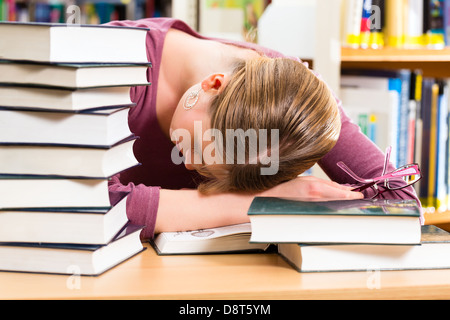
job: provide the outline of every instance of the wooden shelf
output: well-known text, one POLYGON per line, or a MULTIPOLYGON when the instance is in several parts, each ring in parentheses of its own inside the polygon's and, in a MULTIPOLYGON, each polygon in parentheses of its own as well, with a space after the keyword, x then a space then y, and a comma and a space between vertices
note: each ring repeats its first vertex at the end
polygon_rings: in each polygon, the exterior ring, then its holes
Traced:
POLYGON ((445 78, 450 77, 450 48, 440 49, 400 49, 389 47, 379 49, 362 49, 342 48, 341 53, 341 65, 343 68, 394 69, 399 69, 403 68, 412 69, 422 69, 424 76, 445 78))
POLYGON ((342 48, 341 53, 341 61, 344 62, 388 62, 386 61, 395 62, 450 62, 450 48, 440 49, 442 50, 422 49, 398 49, 390 47, 388 47, 381 49, 360 49, 342 48))

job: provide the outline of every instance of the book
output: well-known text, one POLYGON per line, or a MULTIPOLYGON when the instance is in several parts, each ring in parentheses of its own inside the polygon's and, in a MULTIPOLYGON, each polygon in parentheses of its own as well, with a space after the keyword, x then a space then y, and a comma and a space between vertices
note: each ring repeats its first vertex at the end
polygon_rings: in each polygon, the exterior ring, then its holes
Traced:
POLYGON ((114 206, 102 208, 65 208, 43 209, 22 208, 14 209, 0 209, 0 242, 41 243, 57 243, 86 244, 104 245, 110 242, 115 235, 127 224, 128 220, 126 213, 126 204, 127 198, 126 196, 114 206))
POLYGON ((450 0, 444 0, 443 3, 443 22, 444 40, 445 46, 449 46, 450 44, 450 0))
POLYGON ((128 137, 132 134, 128 125, 128 115, 130 106, 122 106, 115 108, 103 109, 86 112, 60 112, 54 111, 48 112, 32 110, 21 110, 4 108, 0 107, 0 144, 46 144, 69 145, 96 146, 109 146, 115 144, 128 137))
POLYGON ((342 44, 347 47, 358 48, 360 44, 361 32, 361 23, 363 11, 363 0, 344 0, 342 4, 343 23, 342 30, 343 28, 342 37, 342 44))
POLYGON ((51 88, 46 88, 30 86, 8 85, 4 85, 0 87, 0 106, 18 108, 48 110, 55 110, 76 111, 104 107, 128 105, 132 104, 130 97, 130 86, 103 87, 99 87, 83 89, 51 88))
POLYGON ((248 252, 263 251, 267 249, 269 245, 264 243, 250 243, 251 227, 250 223, 245 223, 241 224, 220 227, 182 232, 163 232, 156 235, 152 242, 152 246, 159 255, 192 254, 230 253, 233 252, 248 252))
POLYGON ((404 27, 405 23, 405 19, 404 0, 397 0, 395 1, 386 1, 386 39, 387 37, 386 45, 394 47, 402 47, 404 43, 405 32, 404 27))
POLYGON ((407 17, 405 22, 406 24, 405 30, 404 45, 405 48, 419 48, 423 46, 423 10, 424 0, 408 0, 408 3, 404 9, 407 17))
MULTIPOLYGON (((360 244, 347 244, 343 245, 335 244, 314 245, 294 244, 279 244, 278 247, 279 254, 298 271, 303 272, 319 272, 324 271, 328 272, 343 271, 362 271, 424 269, 435 269, 450 268, 450 233, 432 225, 426 225, 421 227, 421 245, 382 245, 372 244, 368 245, 360 244)), ((402 230, 397 230, 401 234, 402 230)))
MULTIPOLYGON (((431 121, 432 95, 433 87, 437 86, 435 79, 426 77, 423 80, 422 93, 421 110, 420 114, 422 131, 421 129, 421 140, 419 154, 420 158, 420 162, 421 174, 426 177, 430 177, 430 140, 432 128, 431 127, 432 119, 431 121)), ((419 199, 424 207, 432 206, 432 204, 428 203, 429 187, 429 183, 426 181, 423 182, 419 181, 418 191, 419 199)), ((436 91, 436 88, 433 90, 436 91)))
POLYGON ((419 162, 420 156, 419 158, 418 148, 420 148, 420 142, 422 135, 422 124, 420 120, 420 116, 421 108, 420 104, 422 99, 422 80, 423 78, 421 70, 415 69, 411 74, 410 90, 409 109, 408 132, 408 148, 407 146, 408 154, 406 159, 407 163, 419 162))
POLYGON ((0 59, 19 60, 25 60, 47 62, 97 62, 147 63, 146 44, 146 36, 148 29, 142 28, 117 26, 50 23, 34 23, 0 22, 0 37, 2 41, 0 45, 0 59))
POLYGON ((108 179, 78 179, 58 178, 35 176, 0 176, 0 207, 4 209, 11 208, 51 208, 86 207, 109 207, 108 179))
POLYGON ((371 23, 370 32, 370 48, 374 49, 378 49, 384 47, 385 41, 384 42, 385 22, 385 0, 372 0, 372 7, 371 9, 373 13, 370 17, 370 25, 371 23))
POLYGON ((97 276, 103 273, 122 262, 145 250, 141 242, 140 237, 141 226, 127 225, 112 241, 105 245, 77 244, 51 244, 29 243, 0 243, 0 270, 6 271, 40 273, 48 273, 91 276, 97 276))
POLYGON ((416 244, 420 243, 420 208, 415 200, 392 200, 374 199, 323 201, 305 201, 305 199, 296 199, 269 197, 255 197, 248 211, 252 229, 251 242, 274 243, 284 243, 288 242, 301 243, 351 243, 416 244), (402 233, 397 232, 402 229, 402 233))
POLYGON ((11 145, 13 144, 3 145, 0 142, 0 175, 29 175, 56 176, 76 178, 94 178, 98 179, 110 177, 122 171, 135 166, 139 164, 134 155, 133 150, 133 146, 136 138, 133 136, 114 145, 101 147, 69 146, 48 145, 42 144, 37 145, 21 144, 11 145))
POLYGON ((440 49, 444 48, 445 44, 444 27, 444 0, 425 0, 424 3, 424 41, 426 46, 430 48, 436 49, 440 49))
POLYGON ((435 191, 434 200, 436 211, 445 211, 447 208, 447 201, 446 197, 447 193, 446 165, 448 165, 447 160, 447 149, 449 132, 448 123, 447 125, 448 119, 448 88, 447 83, 443 81, 439 81, 439 90, 437 106, 437 124, 436 166, 435 191))
POLYGON ((134 86, 143 85, 149 85, 146 75, 147 69, 152 64, 127 64, 97 63, 34 63, 22 61, 0 60, 0 83, 7 84, 16 84, 42 86, 70 88, 74 89, 107 86, 123 86, 130 85, 134 86))

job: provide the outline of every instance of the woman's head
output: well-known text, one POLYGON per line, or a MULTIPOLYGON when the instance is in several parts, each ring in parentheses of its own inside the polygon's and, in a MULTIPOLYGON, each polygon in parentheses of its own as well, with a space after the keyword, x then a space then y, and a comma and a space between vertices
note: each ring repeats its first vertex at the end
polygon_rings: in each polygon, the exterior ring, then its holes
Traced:
MULTIPOLYGON (((263 191, 294 178, 311 167, 333 147, 337 140, 340 130, 339 111, 335 100, 326 84, 318 78, 303 64, 288 58, 268 58, 262 57, 237 62, 231 74, 221 77, 216 75, 210 77, 205 88, 215 90, 200 104, 198 112, 203 112, 204 118, 198 114, 192 118, 206 120, 203 130, 212 129, 214 143, 197 149, 205 155, 213 155, 215 164, 202 159, 201 165, 191 166, 209 179, 198 188, 202 193, 231 192, 237 191, 246 192, 256 192, 263 191)), ((187 105, 191 106, 197 97, 185 97, 187 105)), ((193 139, 194 143, 198 143, 199 139, 193 139)))

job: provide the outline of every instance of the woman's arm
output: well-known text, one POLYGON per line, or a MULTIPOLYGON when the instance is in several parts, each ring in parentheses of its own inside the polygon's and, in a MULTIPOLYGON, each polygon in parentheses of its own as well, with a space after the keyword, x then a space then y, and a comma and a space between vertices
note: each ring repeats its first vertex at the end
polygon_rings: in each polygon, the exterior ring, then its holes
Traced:
POLYGON ((350 191, 350 187, 343 186, 334 182, 313 177, 299 177, 291 181, 286 182, 264 192, 257 194, 244 194, 228 193, 206 196, 202 195, 196 190, 168 190, 162 189, 160 193, 159 206, 156 221, 155 233, 166 231, 178 231, 193 230, 249 222, 249 218, 247 213, 254 196, 295 197, 293 198, 313 200, 359 199, 363 197, 362 193, 350 191))
POLYGON ((259 196, 292 197, 306 199, 326 199, 330 200, 343 199, 357 199, 362 198, 362 194, 358 192, 351 192, 349 187, 343 186, 334 182, 313 177, 300 177, 284 183, 264 192, 257 194, 244 194, 228 193, 206 196, 202 195, 196 190, 191 189, 173 190, 161 189, 157 187, 149 187, 141 184, 137 185, 130 183, 126 185, 121 184, 118 174, 111 179, 109 186, 111 202, 112 206, 128 194, 127 205, 127 217, 133 224, 146 225, 141 234, 141 238, 148 239, 153 237, 155 233, 167 231, 184 231, 215 227, 248 222, 247 212, 254 197, 259 196))

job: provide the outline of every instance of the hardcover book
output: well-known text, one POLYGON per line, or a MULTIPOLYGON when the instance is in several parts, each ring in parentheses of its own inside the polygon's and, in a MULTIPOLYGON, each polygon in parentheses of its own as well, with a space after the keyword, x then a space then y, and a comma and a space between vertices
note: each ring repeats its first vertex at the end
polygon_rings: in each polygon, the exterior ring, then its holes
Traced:
POLYGON ((55 243, 86 244, 103 245, 109 243, 116 234, 127 224, 128 220, 126 213, 126 205, 127 197, 125 197, 114 206, 96 208, 92 207, 52 208, 32 208, 0 209, 0 242, 31 243, 55 243))
POLYGON ((112 145, 128 137, 132 134, 128 125, 128 115, 130 106, 120 106, 116 108, 110 108, 80 112, 56 112, 58 111, 47 112, 32 110, 20 110, 4 108, 0 107, 0 125, 2 129, 0 132, 0 144, 44 144, 67 145, 100 146, 105 146, 112 145))
MULTIPOLYGON (((278 252, 297 270, 301 272, 338 271, 394 270, 421 269, 433 269, 450 268, 450 234, 446 231, 431 225, 422 226, 421 245, 394 245, 360 244, 329 244, 317 245, 295 244, 278 244, 278 252)), ((401 234, 403 230, 399 229, 397 233, 401 234)))
POLYGON ((24 61, 0 60, 0 83, 5 84, 15 84, 24 85, 75 89, 108 86, 123 86, 130 85, 134 86, 143 85, 148 85, 146 73, 150 63, 145 64, 81 63, 43 63, 24 61))
POLYGON ((148 29, 131 27, 96 25, 85 25, 50 23, 36 23, 0 22, 0 59, 25 60, 48 62, 93 62, 147 63, 146 46, 146 36, 148 29))
POLYGON ((124 261, 132 257, 145 249, 141 242, 140 237, 141 226, 127 225, 112 241, 105 245, 61 244, 19 243, 0 243, 0 270, 7 271, 42 273, 71 274, 97 276, 124 261))
POLYGON ((308 201, 284 198, 264 197, 255 197, 248 211, 252 227, 251 242, 274 243, 350 243, 419 244, 421 235, 420 208, 415 200, 374 200, 364 199, 358 200, 308 201))

